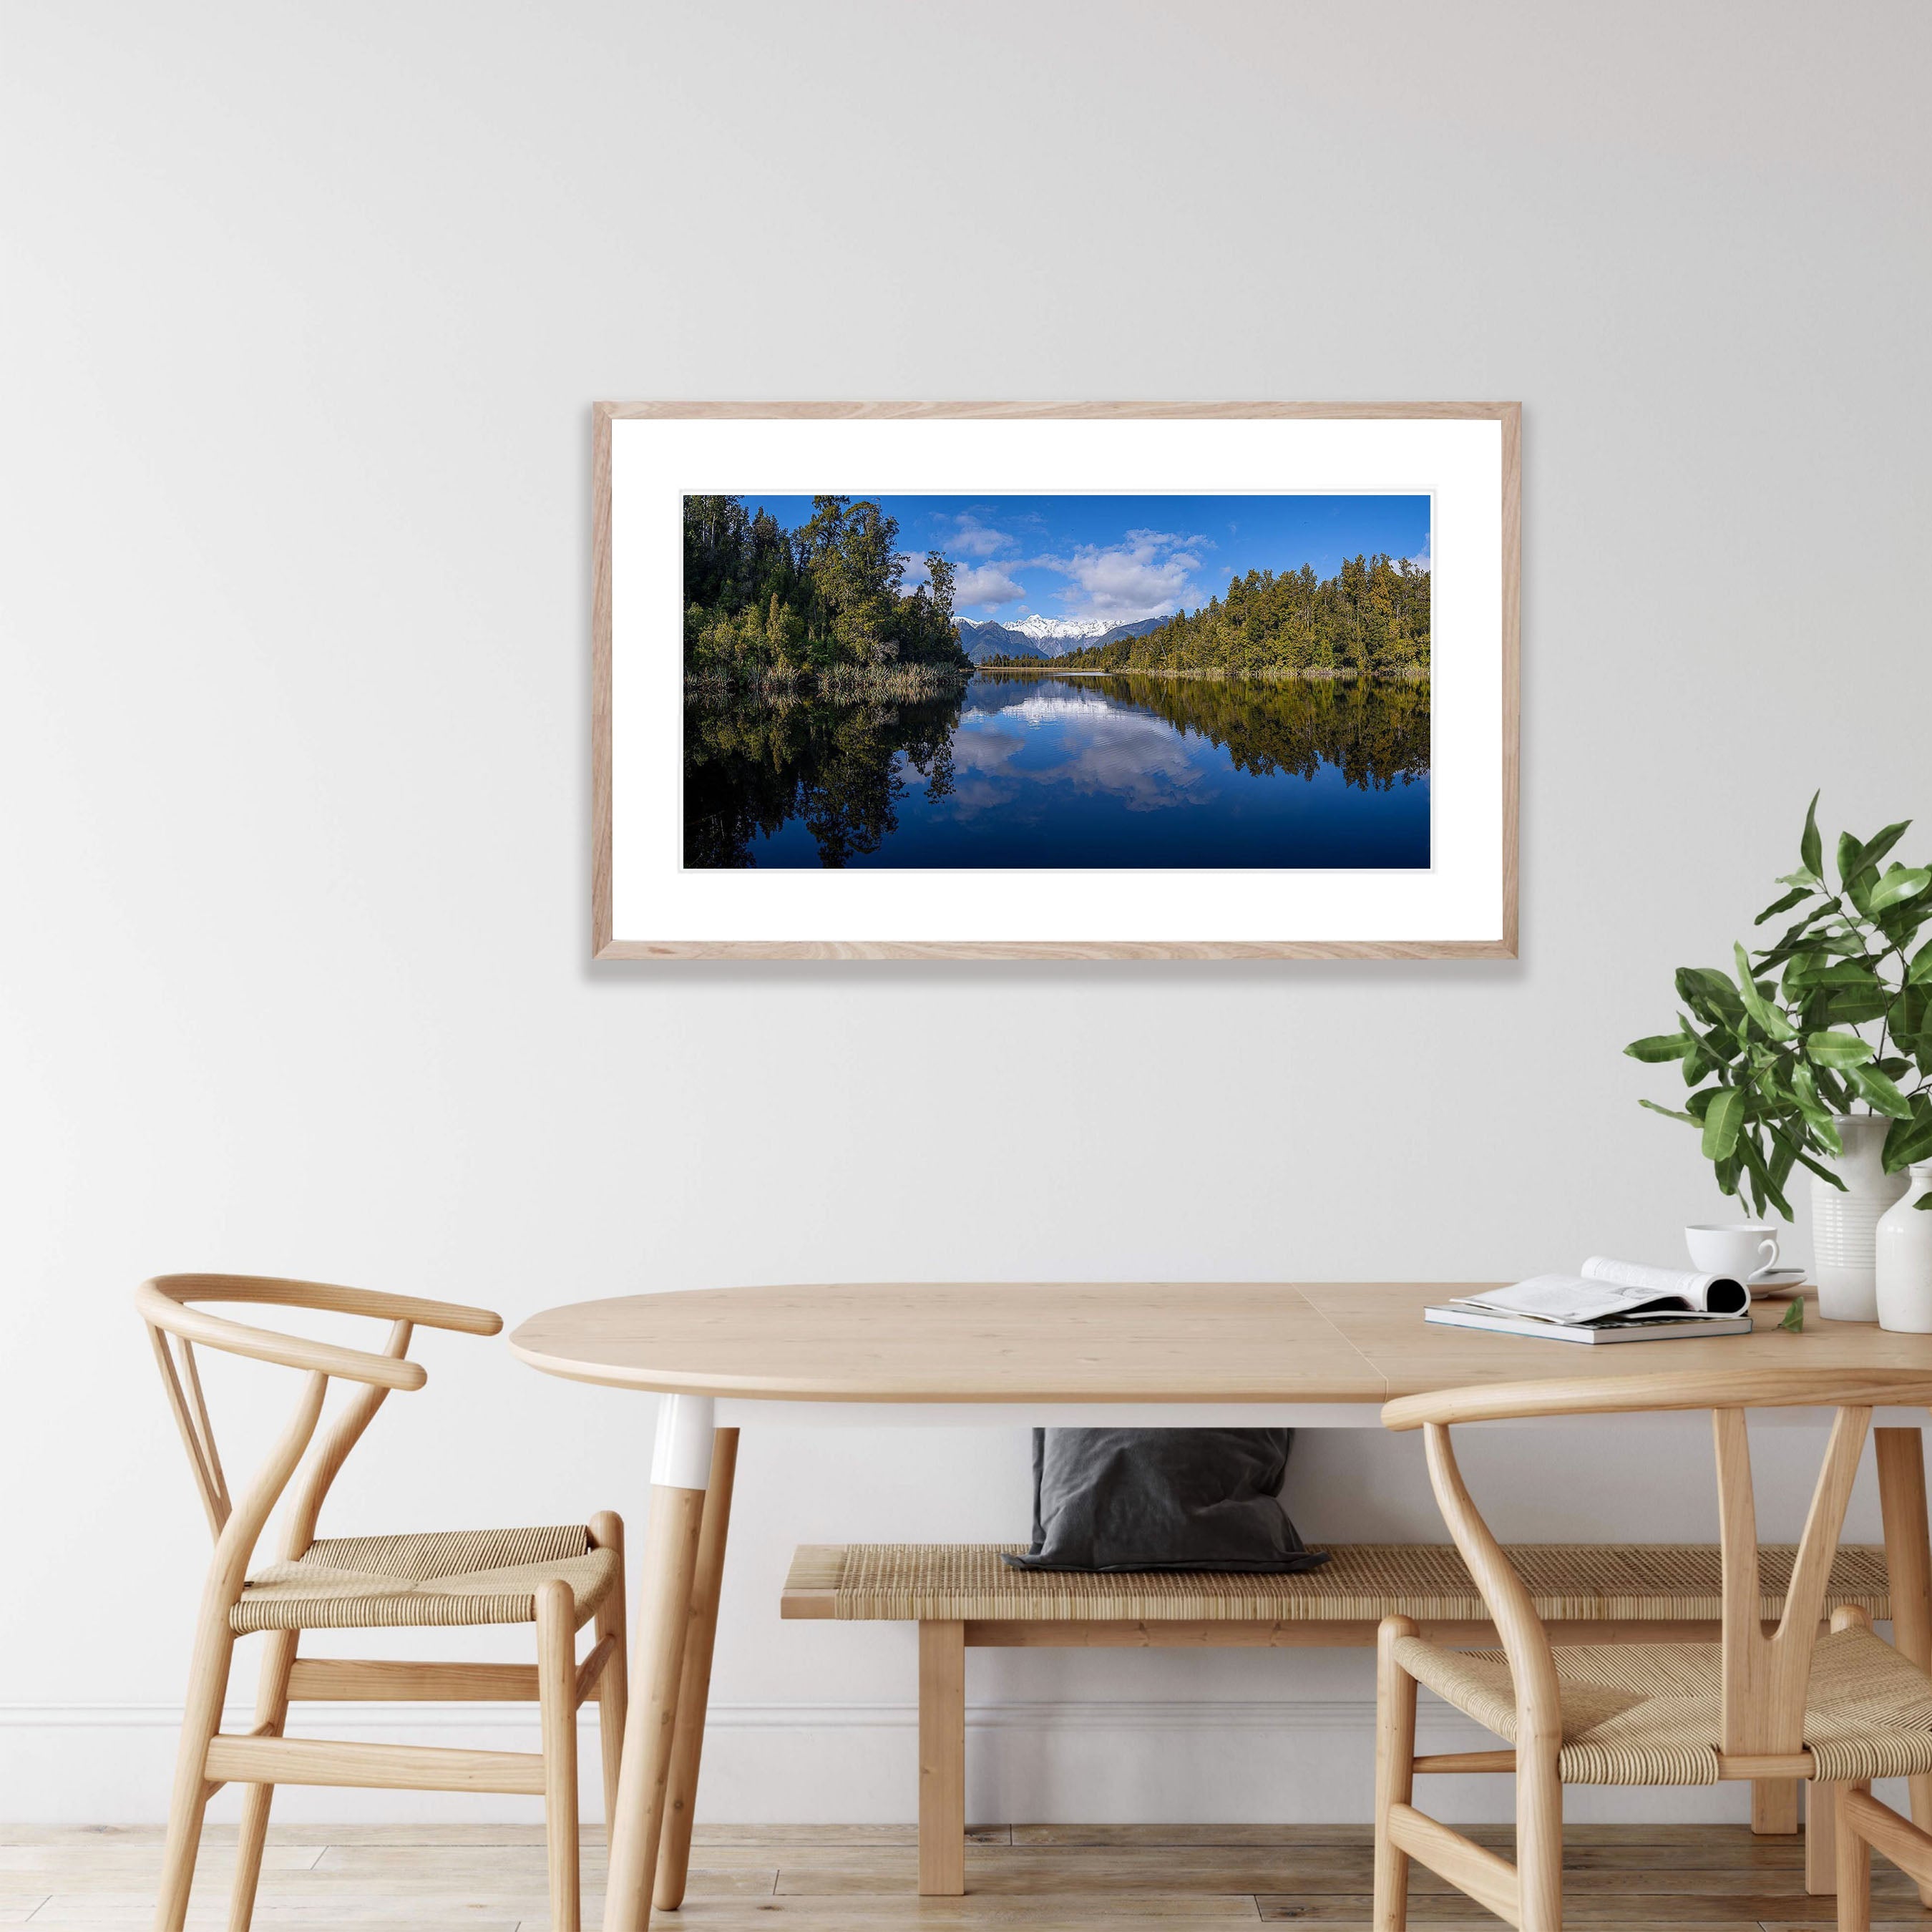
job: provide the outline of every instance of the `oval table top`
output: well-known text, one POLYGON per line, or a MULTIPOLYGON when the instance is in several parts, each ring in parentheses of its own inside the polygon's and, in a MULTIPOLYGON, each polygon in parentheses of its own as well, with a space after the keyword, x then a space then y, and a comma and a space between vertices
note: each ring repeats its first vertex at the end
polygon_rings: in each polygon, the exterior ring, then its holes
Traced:
POLYGON ((1760 1304, 1753 1335, 1592 1347, 1424 1324, 1424 1306, 1497 1283, 874 1283, 728 1288, 606 1299, 556 1308, 531 1317, 509 1339, 514 1353, 536 1368, 572 1379, 648 1391, 805 1401, 925 1403, 1364 1403, 1475 1383, 1652 1372, 1783 1367, 1932 1371, 1932 1336, 1889 1334, 1870 1324, 1820 1322, 1812 1304, 1802 1335, 1778 1331, 1786 1304, 1760 1304))

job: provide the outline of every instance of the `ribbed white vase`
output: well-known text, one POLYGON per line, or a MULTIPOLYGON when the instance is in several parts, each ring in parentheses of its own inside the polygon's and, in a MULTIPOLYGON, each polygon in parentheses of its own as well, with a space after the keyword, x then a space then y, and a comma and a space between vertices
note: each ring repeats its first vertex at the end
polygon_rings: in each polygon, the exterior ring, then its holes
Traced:
POLYGON ((1876 1231, 1880 1220, 1904 1192, 1909 1180, 1905 1174, 1885 1174, 1881 1152, 1891 1123, 1884 1117, 1868 1114, 1834 1116, 1845 1151, 1830 1164, 1845 1186, 1842 1191, 1814 1177, 1812 1182, 1814 1269, 1820 1292, 1820 1314, 1825 1319, 1876 1322, 1876 1231))

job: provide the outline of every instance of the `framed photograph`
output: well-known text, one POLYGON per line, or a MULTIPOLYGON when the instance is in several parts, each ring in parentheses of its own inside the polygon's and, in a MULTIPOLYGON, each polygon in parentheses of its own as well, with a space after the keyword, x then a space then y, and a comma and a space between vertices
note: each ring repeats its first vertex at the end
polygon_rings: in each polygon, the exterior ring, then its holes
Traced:
POLYGON ((1519 404, 604 404, 596 407, 594 468, 593 908, 597 958, 898 957, 1010 958, 1515 956, 1520 479, 1519 404))

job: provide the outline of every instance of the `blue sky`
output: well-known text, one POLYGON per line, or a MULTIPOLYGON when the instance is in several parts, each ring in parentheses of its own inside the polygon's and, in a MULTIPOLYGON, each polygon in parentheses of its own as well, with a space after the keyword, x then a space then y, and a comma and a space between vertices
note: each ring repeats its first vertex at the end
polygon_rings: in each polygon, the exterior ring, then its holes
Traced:
MULTIPOLYGON (((876 500, 899 522, 901 548, 908 556, 908 587, 924 578, 923 553, 937 548, 956 565, 956 615, 976 620, 1016 621, 1030 614, 1125 622, 1197 608, 1249 569, 1298 570, 1306 562, 1322 578, 1334 575, 1344 557, 1378 552, 1429 560, 1430 502, 1428 496, 1333 495, 1148 496, 1103 494, 981 497, 884 495, 876 500)), ((764 507, 788 529, 807 522, 812 511, 809 496, 744 494, 748 508, 764 507)))

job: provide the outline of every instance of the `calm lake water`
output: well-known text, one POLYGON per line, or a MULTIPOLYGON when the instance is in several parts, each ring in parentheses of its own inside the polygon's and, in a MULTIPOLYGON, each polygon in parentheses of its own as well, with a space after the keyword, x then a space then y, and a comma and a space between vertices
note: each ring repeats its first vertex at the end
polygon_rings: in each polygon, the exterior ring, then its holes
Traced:
POLYGON ((1118 867, 1426 868, 1430 862, 1430 706, 1427 682, 1210 681, 1132 674, 1076 676, 991 672, 931 700, 842 703, 788 695, 703 696, 688 702, 684 735, 686 867, 1100 868, 1118 867))

